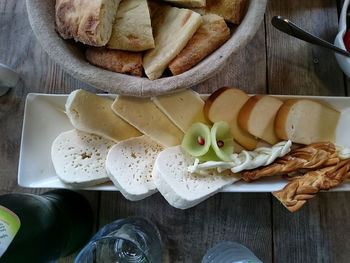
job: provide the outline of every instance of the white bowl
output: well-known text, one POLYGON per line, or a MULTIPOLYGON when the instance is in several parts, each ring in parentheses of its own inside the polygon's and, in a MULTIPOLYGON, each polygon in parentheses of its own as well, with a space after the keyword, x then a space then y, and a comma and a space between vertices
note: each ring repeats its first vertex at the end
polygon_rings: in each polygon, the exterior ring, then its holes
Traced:
MULTIPOLYGON (((345 0, 341 11, 339 22, 338 34, 337 35, 334 42, 335 46, 336 46, 344 50, 346 50, 343 38, 346 32, 347 28, 346 21, 347 11, 349 4, 350 0, 345 0)), ((345 74, 349 77, 350 77, 350 58, 339 54, 335 53, 336 59, 339 65, 345 74)))
POLYGON ((252 39, 259 27, 264 16, 267 0, 247 0, 247 6, 246 13, 242 22, 234 31, 234 33, 226 43, 213 53, 193 68, 177 76, 167 77, 152 81, 148 79, 112 72, 93 66, 86 61, 82 52, 76 44, 71 41, 65 41, 55 32, 55 0, 26 0, 29 20, 32 28, 36 36, 43 48, 49 55, 54 60, 62 66, 64 70, 73 76, 99 89, 118 94, 146 97, 168 93, 193 86, 211 77, 219 70, 224 67, 231 57, 235 54, 252 39))

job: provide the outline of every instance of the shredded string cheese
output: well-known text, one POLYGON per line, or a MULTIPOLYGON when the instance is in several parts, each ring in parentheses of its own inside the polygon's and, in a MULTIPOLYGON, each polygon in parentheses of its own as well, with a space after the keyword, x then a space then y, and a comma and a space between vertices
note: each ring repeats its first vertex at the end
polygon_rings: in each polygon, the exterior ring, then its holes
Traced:
MULTIPOLYGON (((198 159, 195 159, 194 164, 188 167, 188 171, 192 173, 205 174, 210 173, 210 170, 215 169, 220 173, 223 171, 230 169, 233 173, 237 173, 244 170, 254 169, 261 166, 265 166, 271 164, 274 160, 287 154, 291 149, 292 141, 283 141, 271 147, 262 147, 258 148, 253 151, 246 151, 244 150, 238 154, 232 154, 232 161, 228 162, 220 161, 208 161, 200 164, 198 159)), ((349 153, 350 156, 350 150, 349 153)))

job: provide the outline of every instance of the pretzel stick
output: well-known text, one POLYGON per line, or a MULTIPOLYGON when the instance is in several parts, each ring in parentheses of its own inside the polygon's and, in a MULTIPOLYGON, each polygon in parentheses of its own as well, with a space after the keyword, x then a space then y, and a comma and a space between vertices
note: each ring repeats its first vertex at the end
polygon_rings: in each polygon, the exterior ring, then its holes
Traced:
POLYGON ((318 143, 314 143, 304 147, 296 149, 284 156, 275 160, 275 162, 268 166, 247 171, 242 172, 242 178, 247 182, 253 181, 266 176, 270 176, 286 174, 301 169, 314 169, 326 166, 330 166, 339 163, 339 158, 334 144, 329 142, 322 142, 318 143))
POLYGON ((289 211, 294 212, 301 208, 305 204, 307 200, 312 198, 321 190, 328 190, 342 183, 345 178, 349 173, 350 169, 350 159, 347 159, 340 162, 336 165, 327 167, 317 170, 308 172, 304 176, 298 177, 286 185, 282 190, 276 191, 272 193, 289 211))

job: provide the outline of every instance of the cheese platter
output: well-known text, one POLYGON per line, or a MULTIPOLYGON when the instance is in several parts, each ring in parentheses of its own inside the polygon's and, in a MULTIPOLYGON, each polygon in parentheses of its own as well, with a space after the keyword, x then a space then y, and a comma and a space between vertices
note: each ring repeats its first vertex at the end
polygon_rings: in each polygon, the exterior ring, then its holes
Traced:
MULTIPOLYGON (((69 94, 46 94, 30 93, 27 97, 25 106, 18 172, 18 182, 20 186, 34 188, 70 188, 72 187, 62 182, 56 174, 50 155, 52 143, 59 134, 74 128, 72 125, 65 112, 65 105, 69 94)), ((275 96, 283 100, 292 99, 304 99, 317 100, 327 104, 342 113, 341 114, 336 131, 335 143, 350 148, 350 138, 347 133, 350 127, 350 98, 346 97, 295 96, 275 96)), ((225 192, 270 192, 278 190, 284 187, 289 182, 279 176, 267 177, 251 183, 247 183, 241 180, 225 187, 220 191, 225 192)), ((108 182, 99 185, 86 187, 83 188, 89 190, 110 191, 117 191, 117 189, 112 183, 108 182)), ((340 186, 330 189, 332 191, 350 191, 350 183, 346 180, 340 186)), ((114 99, 118 96, 109 94, 102 94, 98 96, 114 99)), ((204 94, 200 96, 205 100, 209 96, 204 94)))

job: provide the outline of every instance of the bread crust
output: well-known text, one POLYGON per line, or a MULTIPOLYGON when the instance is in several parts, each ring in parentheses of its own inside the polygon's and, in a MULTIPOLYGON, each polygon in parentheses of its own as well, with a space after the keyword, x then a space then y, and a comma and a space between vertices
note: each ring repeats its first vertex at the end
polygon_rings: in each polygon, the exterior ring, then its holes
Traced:
POLYGON ((85 56, 87 60, 92 64, 105 69, 116 72, 130 74, 134 76, 142 77, 143 73, 142 68, 142 53, 128 52, 127 51, 111 50, 104 48, 97 48, 91 47, 86 50, 85 56))
POLYGON ((114 19, 120 0, 97 1, 83 0, 56 0, 55 9, 55 13, 56 31, 65 39, 69 39, 73 38, 77 41, 94 46, 104 46, 109 40, 114 19), (109 26, 103 23, 104 16, 108 16, 110 11, 112 15, 109 26), (101 31, 106 29, 107 33, 101 31))
POLYGON ((206 7, 198 8, 193 9, 203 15, 211 13, 212 14, 216 14, 222 17, 227 21, 236 24, 240 24, 244 16, 245 9, 246 5, 246 0, 207 0, 206 3, 206 7))
POLYGON ((179 53, 175 59, 170 62, 169 66, 168 66, 173 75, 178 75, 188 70, 194 66, 217 49, 223 44, 230 38, 230 31, 223 18, 217 15, 213 14, 210 14, 202 16, 203 22, 202 24, 193 36, 189 41, 183 50, 179 53))

